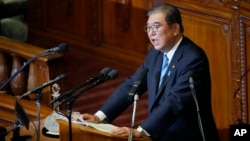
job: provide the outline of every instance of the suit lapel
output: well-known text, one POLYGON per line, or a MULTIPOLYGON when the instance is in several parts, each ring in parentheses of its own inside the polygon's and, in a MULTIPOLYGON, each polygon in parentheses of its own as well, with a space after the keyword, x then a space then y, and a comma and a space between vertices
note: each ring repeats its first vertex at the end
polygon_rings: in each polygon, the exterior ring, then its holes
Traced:
POLYGON ((158 55, 156 61, 157 59, 156 64, 156 68, 157 68, 153 74, 155 74, 155 79, 153 79, 154 83, 152 84, 154 85, 153 88, 155 88, 155 93, 157 93, 158 89, 159 82, 160 78, 161 67, 163 59, 162 60, 163 56, 163 53, 162 53, 158 55))
MULTIPOLYGON (((154 104, 157 100, 164 92, 167 85, 171 79, 175 74, 177 69, 178 69, 180 59, 181 59, 183 51, 182 51, 184 46, 183 42, 185 39, 184 37, 180 45, 177 49, 169 65, 165 76, 163 80, 162 84, 159 89, 157 86, 156 85, 156 96, 151 108, 152 108, 154 104), (157 89, 158 88, 158 91, 157 89)), ((158 86, 159 80, 159 76, 158 74, 158 80, 157 78, 156 83, 158 86)), ((162 64, 162 61, 158 61, 161 62, 162 64)), ((160 55, 161 57, 163 56, 161 55, 160 55)))
POLYGON ((172 60, 171 63, 170 63, 165 76, 164 77, 162 84, 159 88, 157 94, 157 96, 158 98, 166 86, 168 82, 172 77, 173 76, 174 76, 176 68, 176 66, 178 63, 178 61, 176 60, 172 60))

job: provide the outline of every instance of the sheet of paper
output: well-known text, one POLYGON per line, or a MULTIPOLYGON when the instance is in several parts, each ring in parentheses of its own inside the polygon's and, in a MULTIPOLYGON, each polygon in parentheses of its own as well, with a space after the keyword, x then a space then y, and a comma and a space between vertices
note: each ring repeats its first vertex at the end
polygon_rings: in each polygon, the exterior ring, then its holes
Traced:
POLYGON ((107 132, 107 133, 111 133, 111 131, 117 128, 118 128, 118 127, 111 124, 102 123, 94 124, 96 123, 91 123, 87 122, 87 126, 92 127, 100 131, 107 132))
POLYGON ((73 123, 77 124, 91 127, 103 132, 111 133, 111 131, 117 128, 118 128, 118 127, 111 124, 101 123, 94 123, 86 122, 78 112, 74 112, 74 114, 72 116, 72 123, 73 123))

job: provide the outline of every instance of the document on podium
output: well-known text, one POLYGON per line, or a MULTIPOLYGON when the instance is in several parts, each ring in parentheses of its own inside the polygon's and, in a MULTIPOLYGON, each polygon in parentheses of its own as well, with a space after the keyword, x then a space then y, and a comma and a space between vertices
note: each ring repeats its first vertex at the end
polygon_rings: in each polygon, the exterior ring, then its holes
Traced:
POLYGON ((111 124, 103 123, 93 123, 87 122, 83 119, 82 118, 81 116, 77 116, 75 115, 72 119, 72 123, 73 123, 86 126, 91 127, 103 132, 111 133, 111 131, 119 127, 116 126, 111 124))
MULTIPOLYGON (((111 131, 117 128, 119 128, 118 127, 111 124, 101 123, 93 123, 87 122, 84 120, 79 112, 74 112, 73 111, 71 120, 73 124, 76 124, 86 126, 97 129, 97 130, 108 133, 111 133, 111 131)), ((57 122, 54 122, 58 119, 65 120, 63 121, 68 121, 68 120, 64 115, 55 113, 45 118, 44 125, 46 130, 46 134, 55 135, 59 135, 59 126, 57 122)))
POLYGON ((92 123, 84 121, 85 122, 79 121, 81 122, 77 121, 71 121, 74 123, 86 126, 91 127, 103 132, 111 133, 111 131, 119 127, 116 126, 111 124, 103 123, 92 123))

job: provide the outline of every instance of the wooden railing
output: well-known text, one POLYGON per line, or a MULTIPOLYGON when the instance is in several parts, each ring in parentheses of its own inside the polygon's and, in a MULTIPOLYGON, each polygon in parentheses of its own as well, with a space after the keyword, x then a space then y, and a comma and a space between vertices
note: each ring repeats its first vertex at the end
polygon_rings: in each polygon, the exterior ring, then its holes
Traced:
MULTIPOLYGON (((45 56, 45 57, 38 58, 28 64, 26 69, 25 67, 9 84, 7 84, 4 88, 0 90, 0 115, 1 119, 5 119, 4 115, 9 115, 6 113, 10 113, 14 114, 14 102, 17 98, 16 97, 21 95, 28 91, 33 89, 54 78, 62 74, 63 70, 62 68, 63 56, 65 55, 57 53, 57 54, 45 56)), ((35 46, 25 43, 17 41, 4 37, 0 37, 0 86, 2 86, 12 75, 14 73, 18 70, 31 58, 41 53, 45 50, 43 48, 35 46)), ((35 99, 36 101, 37 95, 35 94, 31 94, 24 98, 23 103, 28 115, 36 115, 35 99)), ((47 106, 51 99, 51 92, 50 87, 46 87, 42 89, 41 96, 41 102, 42 106, 49 107, 47 106)), ((44 117, 46 114, 46 109, 44 113, 42 109, 41 113, 41 117, 44 117)), ((63 87, 63 83, 59 83, 60 86, 63 87)))

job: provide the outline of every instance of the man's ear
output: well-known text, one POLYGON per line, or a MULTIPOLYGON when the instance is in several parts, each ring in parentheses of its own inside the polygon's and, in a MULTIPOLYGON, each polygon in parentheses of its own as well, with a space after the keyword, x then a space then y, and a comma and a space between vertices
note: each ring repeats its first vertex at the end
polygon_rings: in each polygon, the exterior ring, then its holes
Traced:
POLYGON ((172 26, 172 27, 174 30, 174 35, 178 35, 180 32, 180 25, 178 23, 174 23, 172 26))

